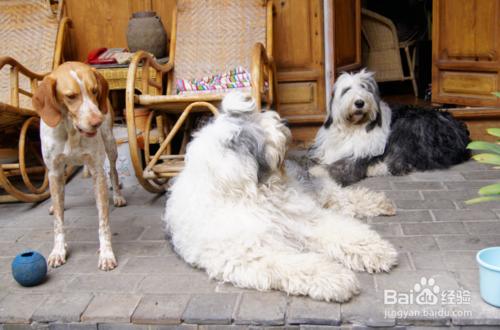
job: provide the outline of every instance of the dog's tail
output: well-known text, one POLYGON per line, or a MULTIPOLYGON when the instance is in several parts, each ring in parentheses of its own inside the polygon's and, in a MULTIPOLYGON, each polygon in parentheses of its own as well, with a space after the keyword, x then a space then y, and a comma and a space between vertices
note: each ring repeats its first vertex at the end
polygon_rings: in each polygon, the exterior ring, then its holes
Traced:
POLYGON ((222 112, 230 114, 235 114, 248 113, 255 112, 257 108, 254 100, 250 94, 236 91, 231 92, 225 96, 222 102, 222 112))

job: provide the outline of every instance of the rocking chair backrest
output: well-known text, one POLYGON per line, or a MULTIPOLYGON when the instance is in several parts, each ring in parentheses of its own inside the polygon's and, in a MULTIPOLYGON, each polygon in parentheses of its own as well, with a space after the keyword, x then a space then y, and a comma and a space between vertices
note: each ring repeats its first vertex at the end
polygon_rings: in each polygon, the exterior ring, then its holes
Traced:
MULTIPOLYGON (((1 33, 0 44, 0 56, 10 56, 32 71, 40 74, 50 72, 53 68, 54 64, 54 56, 59 23, 59 14, 52 11, 49 0, 2 0, 0 3, 0 29, 1 33)), ((0 71, 0 102, 10 103, 10 82, 9 73, 10 67, 6 66, 0 71)), ((31 100, 25 96, 20 99, 20 106, 31 108, 31 100)), ((30 90, 29 83, 26 78, 26 81, 20 81, 20 85, 23 89, 30 90)))
POLYGON ((249 71, 253 47, 258 41, 266 47, 266 34, 268 27, 266 26, 267 2, 263 0, 177 0, 177 17, 175 49, 171 49, 171 56, 174 51, 174 79, 197 79, 216 74, 226 72, 239 66, 242 66, 249 71))

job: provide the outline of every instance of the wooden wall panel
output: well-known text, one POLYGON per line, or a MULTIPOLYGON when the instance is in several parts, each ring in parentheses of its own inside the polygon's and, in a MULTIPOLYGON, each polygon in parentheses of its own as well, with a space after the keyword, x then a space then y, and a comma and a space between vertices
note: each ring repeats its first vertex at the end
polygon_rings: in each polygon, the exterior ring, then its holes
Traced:
POLYGON ((66 5, 67 15, 73 20, 73 27, 70 33, 71 50, 70 59, 82 61, 86 59, 88 52, 99 47, 126 47, 126 32, 129 18, 133 12, 144 10, 154 10, 161 18, 168 35, 171 29, 171 17, 172 9, 175 5, 175 0, 115 0, 111 1, 97 0, 66 0, 66 5))
POLYGON ((433 45, 432 86, 432 101, 440 103, 447 103, 474 106, 500 106, 500 99, 494 97, 491 93, 499 88, 500 84, 500 0, 434 0, 433 5, 433 45))

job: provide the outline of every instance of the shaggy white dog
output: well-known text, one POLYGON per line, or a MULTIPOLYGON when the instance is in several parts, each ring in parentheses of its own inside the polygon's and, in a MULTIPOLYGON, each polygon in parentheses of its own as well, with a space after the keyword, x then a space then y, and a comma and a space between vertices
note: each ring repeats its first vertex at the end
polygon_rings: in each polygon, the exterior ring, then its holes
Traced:
MULTIPOLYGON (((326 190, 318 189, 318 182, 286 175, 285 158, 290 132, 275 111, 255 113, 255 104, 249 97, 234 92, 224 99, 222 114, 195 134, 193 141, 188 145, 185 168, 170 187, 164 220, 176 252, 189 264, 206 270, 210 278, 232 283, 239 287, 261 290, 278 289, 294 295, 307 295, 315 299, 330 301, 346 301, 360 290, 354 271, 380 272, 390 270, 397 261, 397 253, 393 247, 365 224, 345 214, 368 215, 394 213, 393 205, 383 194, 362 190, 342 190, 331 181, 319 188, 330 187, 326 190)), ((288 170, 299 176, 300 169, 296 164, 288 164, 288 170)))
POLYGON ((381 101, 378 92, 378 87, 373 77, 373 73, 363 70, 356 74, 341 74, 335 83, 332 94, 326 122, 319 130, 313 147, 310 154, 324 164, 330 164, 347 157, 361 158, 377 156, 384 152, 390 130, 391 110, 385 102, 381 101))
POLYGON ((403 175, 416 170, 425 170, 444 169, 467 160, 470 156, 470 152, 466 147, 469 142, 469 133, 465 124, 457 120, 448 112, 410 106, 390 107, 380 99, 378 87, 373 74, 363 69, 357 73, 343 73, 335 83, 326 120, 316 136, 315 142, 309 153, 310 160, 320 165, 311 168, 311 174, 316 175, 320 172, 325 172, 338 183, 347 186, 363 179, 368 176, 391 175, 403 175))

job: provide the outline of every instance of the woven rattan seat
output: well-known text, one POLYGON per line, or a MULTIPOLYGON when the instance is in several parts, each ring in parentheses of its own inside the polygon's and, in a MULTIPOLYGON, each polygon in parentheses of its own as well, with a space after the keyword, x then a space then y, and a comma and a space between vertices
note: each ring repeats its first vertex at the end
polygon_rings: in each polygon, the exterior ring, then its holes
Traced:
POLYGON ((260 109, 264 103, 268 109, 272 104, 276 109, 276 72, 272 54, 273 47, 272 38, 272 2, 263 0, 247 0, 243 1, 223 0, 179 0, 173 14, 172 33, 170 43, 169 62, 164 65, 159 64, 147 53, 139 52, 134 56, 129 69, 126 94, 126 114, 132 163, 138 180, 150 192, 163 192, 168 179, 181 171, 183 166, 183 154, 190 135, 191 128, 201 112, 217 116, 217 108, 225 94, 231 90, 206 91, 177 94, 176 82, 181 79, 186 80, 198 79, 229 71, 237 67, 242 67, 250 73, 251 81, 251 94, 260 109), (134 110, 136 106, 151 109, 145 130, 138 133, 135 125, 134 110), (142 83, 142 93, 138 93, 135 87, 140 76, 142 83), (174 137, 182 135, 180 146, 174 145, 174 137), (157 73, 155 77, 150 76, 150 68, 155 69, 157 73), (161 136, 150 137, 153 130, 161 136), (159 140, 162 144, 153 146, 153 141, 159 140), (165 87, 163 76, 167 82, 165 87))

